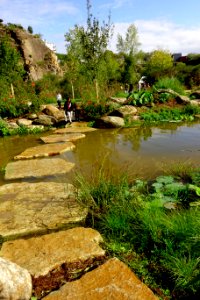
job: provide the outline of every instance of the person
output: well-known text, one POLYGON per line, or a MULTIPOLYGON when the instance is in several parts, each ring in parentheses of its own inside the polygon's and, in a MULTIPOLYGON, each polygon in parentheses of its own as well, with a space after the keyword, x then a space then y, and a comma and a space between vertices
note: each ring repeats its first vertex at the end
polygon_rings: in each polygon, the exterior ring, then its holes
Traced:
POLYGON ((138 83, 138 87, 139 91, 144 88, 146 88, 146 76, 142 76, 139 81, 138 83))
POLYGON ((72 122, 73 112, 73 108, 70 98, 68 97, 64 104, 64 108, 65 120, 67 122, 69 118, 70 125, 72 122))
POLYGON ((58 93, 56 96, 58 107, 60 110, 61 108, 62 97, 61 93, 58 93))

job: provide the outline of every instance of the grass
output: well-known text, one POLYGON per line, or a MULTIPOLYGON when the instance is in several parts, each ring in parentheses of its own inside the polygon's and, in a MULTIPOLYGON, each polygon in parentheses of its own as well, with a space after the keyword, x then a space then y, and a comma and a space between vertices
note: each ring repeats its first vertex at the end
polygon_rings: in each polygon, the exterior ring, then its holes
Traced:
POLYGON ((148 285, 159 295, 161 299, 195 299, 200 293, 200 270, 199 266, 200 258, 200 211, 198 207, 193 207, 189 205, 191 201, 199 201, 199 197, 195 192, 188 189, 188 185, 192 185, 199 184, 200 173, 199 169, 194 169, 181 166, 174 168, 173 175, 165 175, 158 177, 152 181, 145 181, 134 178, 123 173, 117 175, 105 173, 102 166, 97 174, 86 181, 83 177, 79 176, 77 182, 77 187, 80 188, 79 201, 84 205, 89 207, 90 213, 88 224, 98 230, 104 238, 107 251, 110 256, 116 256, 123 261, 148 285), (165 208, 165 202, 174 203, 178 205, 170 209, 165 208), (185 206, 185 199, 187 199, 188 206, 185 206), (184 189, 184 195, 181 193, 184 189))
POLYGON ((160 79, 159 79, 155 85, 156 88, 159 89, 171 89, 176 92, 182 95, 184 95, 185 94, 184 87, 179 81, 177 78, 173 77, 169 78, 171 77, 164 77, 160 79))

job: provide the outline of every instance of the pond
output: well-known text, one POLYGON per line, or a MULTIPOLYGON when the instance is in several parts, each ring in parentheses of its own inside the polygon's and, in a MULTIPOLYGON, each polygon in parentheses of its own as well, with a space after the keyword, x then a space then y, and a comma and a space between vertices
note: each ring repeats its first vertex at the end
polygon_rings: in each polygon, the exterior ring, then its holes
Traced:
MULTIPOLYGON (((101 129, 86 134, 86 138, 75 142, 76 148, 72 151, 59 155, 63 158, 75 163, 75 171, 91 175, 93 171, 102 165, 110 171, 116 172, 132 170, 133 174, 143 178, 153 177, 161 173, 163 169, 175 163, 192 163, 199 166, 200 160, 200 123, 179 124, 179 123, 167 123, 157 126, 145 126, 133 128, 113 129, 101 129)), ((4 168, 8 162, 12 161, 14 156, 22 152, 27 148, 44 143, 40 140, 40 136, 52 134, 51 132, 40 135, 18 136, 0 138, 0 169, 4 168)), ((2 172, 0 173, 0 185, 4 184, 9 182, 4 180, 2 172)), ((72 173, 59 180, 72 179, 72 173)), ((43 180, 51 180, 46 178, 43 180)))

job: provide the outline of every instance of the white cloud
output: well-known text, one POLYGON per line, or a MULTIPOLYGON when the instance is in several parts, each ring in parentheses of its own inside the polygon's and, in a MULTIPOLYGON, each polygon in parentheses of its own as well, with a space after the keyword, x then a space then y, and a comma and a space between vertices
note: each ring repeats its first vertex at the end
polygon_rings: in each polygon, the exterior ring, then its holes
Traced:
MULTIPOLYGON (((141 49, 146 52, 150 52, 159 48, 170 51, 171 53, 180 52, 184 55, 190 53, 200 53, 200 27, 186 27, 180 26, 168 21, 164 20, 136 20, 134 23, 138 30, 138 34, 139 40, 141 44, 141 49)), ((131 23, 114 23, 114 34, 111 43, 111 50, 116 51, 117 34, 124 36, 127 30, 131 23)))

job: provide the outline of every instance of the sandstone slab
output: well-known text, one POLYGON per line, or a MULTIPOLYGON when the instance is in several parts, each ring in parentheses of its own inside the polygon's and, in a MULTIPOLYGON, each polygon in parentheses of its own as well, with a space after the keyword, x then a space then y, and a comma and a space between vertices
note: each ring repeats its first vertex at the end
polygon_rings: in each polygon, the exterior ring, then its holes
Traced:
POLYGON ((116 258, 114 258, 109 260, 105 263, 94 270, 88 273, 81 277, 81 279, 71 282, 66 283, 59 291, 53 292, 47 296, 42 299, 47 300, 64 300, 62 299, 72 300, 76 299, 81 300, 103 300, 101 299, 112 300, 116 299, 119 300, 159 300, 148 287, 140 281, 132 271, 123 263, 116 258))
POLYGON ((104 259, 105 251, 98 244, 103 241, 101 235, 96 231, 90 228, 76 227, 76 228, 49 234, 34 238, 17 240, 10 242, 5 242, 2 247, 1 252, 1 257, 8 259, 29 271, 33 279, 33 288, 37 297, 41 298, 42 294, 46 294, 53 288, 61 286, 69 277, 69 272, 73 275, 82 268, 88 268, 95 265, 95 261, 99 261, 104 259))
POLYGON ((22 236, 27 236, 31 234, 36 234, 47 233, 47 232, 65 228, 69 228, 75 225, 84 223, 87 213, 86 209, 82 209, 75 199, 75 188, 70 184, 51 182, 27 183, 17 183, 7 184, 0 187, 0 236, 7 239, 11 239, 22 236))
POLYGON ((32 292, 32 281, 31 276, 28 271, 22 268, 14 263, 4 259, 0 257, 0 299, 7 300, 7 299, 20 300, 28 300, 31 298, 32 292))
POLYGON ((51 143, 68 142, 72 142, 82 138, 85 138, 85 134, 79 133, 71 133, 67 134, 62 134, 64 135, 58 134, 57 135, 55 134, 39 138, 45 143, 51 143))
POLYGON ((5 179, 8 180, 12 179, 29 178, 33 177, 34 178, 40 178, 46 176, 51 176, 65 174, 69 172, 75 165, 76 164, 72 163, 60 158, 45 158, 43 159, 37 159, 29 160, 17 161, 8 163, 5 169, 5 179))
POLYGON ((41 145, 29 148, 24 151, 20 154, 14 157, 15 160, 26 159, 36 158, 43 157, 53 156, 58 155, 64 152, 69 151, 75 148, 75 146, 74 144, 70 142, 66 142, 66 143, 53 144, 49 145, 41 145))
POLYGON ((80 127, 76 126, 78 127, 68 127, 55 130, 54 133, 58 134, 73 133, 84 133, 91 132, 97 130, 96 128, 87 127, 83 126, 84 127, 80 127))

